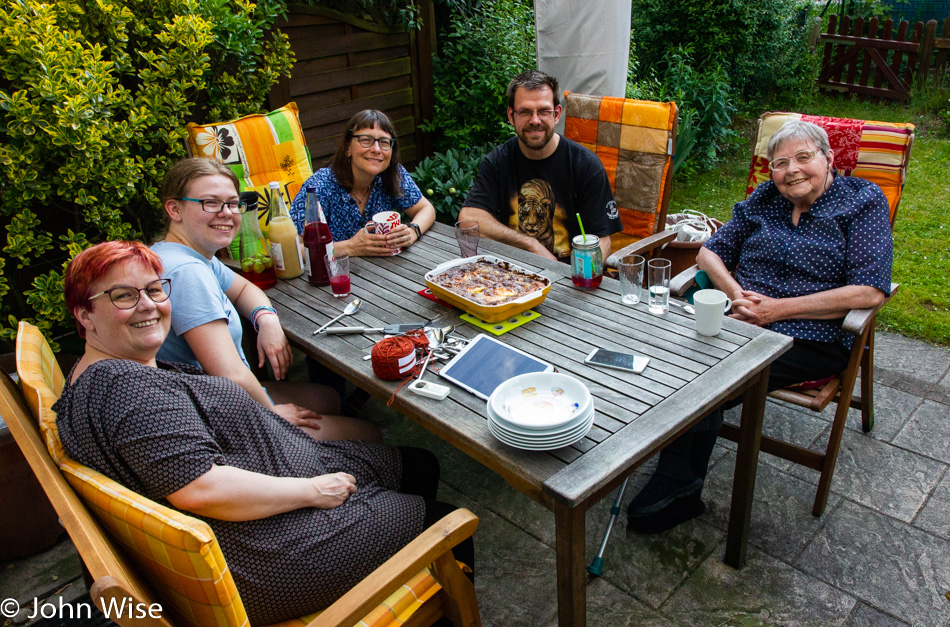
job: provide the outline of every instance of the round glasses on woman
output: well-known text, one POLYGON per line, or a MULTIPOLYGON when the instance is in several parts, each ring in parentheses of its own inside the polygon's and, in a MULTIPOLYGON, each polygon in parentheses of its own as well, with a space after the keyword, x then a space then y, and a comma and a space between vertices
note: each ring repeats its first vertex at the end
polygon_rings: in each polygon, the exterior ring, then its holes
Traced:
POLYGON ((171 289, 171 280, 166 278, 153 281, 141 288, 130 286, 119 286, 100 292, 88 298, 92 300, 104 294, 108 295, 113 305, 118 308, 124 310, 132 309, 138 304, 141 292, 145 293, 153 302, 158 303, 164 302, 169 298, 171 289))

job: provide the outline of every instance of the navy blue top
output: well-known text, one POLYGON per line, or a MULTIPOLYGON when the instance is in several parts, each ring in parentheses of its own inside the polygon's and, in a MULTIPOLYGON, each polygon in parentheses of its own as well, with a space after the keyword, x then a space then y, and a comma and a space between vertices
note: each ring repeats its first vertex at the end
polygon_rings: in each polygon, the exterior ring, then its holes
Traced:
MULTIPOLYGON (((719 256, 743 288, 774 298, 797 297, 849 285, 873 286, 889 296, 893 250, 887 199, 877 185, 861 178, 836 176, 830 188, 818 198, 809 211, 801 213, 797 227, 792 222, 793 203, 781 195, 772 180, 758 186, 749 198, 735 205, 732 218, 703 245, 719 256)), ((828 342, 838 341, 847 346, 853 342, 853 336, 841 330, 842 319, 833 320, 789 319, 768 325, 771 330, 796 338, 828 342)))
POLYGON ((314 185, 334 241, 343 241, 351 239, 377 213, 391 211, 403 212, 418 203, 422 197, 421 191, 401 164, 397 164, 400 179, 401 197, 393 197, 386 194, 381 176, 377 175, 373 181, 367 202, 365 215, 361 213, 355 200, 339 183, 329 167, 320 169, 305 181, 293 201, 289 211, 299 233, 303 233, 306 215, 306 188, 314 185))

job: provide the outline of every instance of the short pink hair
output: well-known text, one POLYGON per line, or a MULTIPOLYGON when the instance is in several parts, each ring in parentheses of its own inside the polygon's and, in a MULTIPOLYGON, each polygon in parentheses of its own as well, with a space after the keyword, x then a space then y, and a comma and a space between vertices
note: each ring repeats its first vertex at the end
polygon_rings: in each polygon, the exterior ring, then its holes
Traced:
MULTIPOLYGON (((93 296, 93 287, 96 281, 110 271, 112 267, 118 264, 137 262, 154 270, 160 278, 163 273, 163 266, 158 255, 142 243, 133 241, 110 241, 93 246, 81 252, 73 258, 66 270, 64 278, 65 299, 68 310, 76 317, 76 308, 86 307, 90 297, 93 296)), ((80 324, 77 317, 77 327, 80 337, 85 337, 85 328, 80 324)))

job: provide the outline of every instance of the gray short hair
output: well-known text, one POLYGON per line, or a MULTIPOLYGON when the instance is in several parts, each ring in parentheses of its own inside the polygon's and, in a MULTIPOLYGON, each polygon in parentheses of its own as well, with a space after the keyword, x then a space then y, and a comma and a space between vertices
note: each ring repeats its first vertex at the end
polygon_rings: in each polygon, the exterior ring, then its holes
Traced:
POLYGON ((827 132, 821 127, 811 122, 799 120, 793 120, 786 123, 776 132, 771 136, 766 149, 766 159, 771 161, 775 153, 783 143, 793 140, 804 140, 811 141, 825 156, 831 150, 827 132))

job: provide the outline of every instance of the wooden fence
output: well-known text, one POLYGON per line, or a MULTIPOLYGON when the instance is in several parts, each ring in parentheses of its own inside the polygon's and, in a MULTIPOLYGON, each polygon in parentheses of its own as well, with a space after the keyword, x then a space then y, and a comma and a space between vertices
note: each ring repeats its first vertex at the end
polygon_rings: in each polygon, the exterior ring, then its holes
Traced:
POLYGON ((386 27, 327 9, 300 5, 289 5, 286 19, 277 26, 287 35, 296 58, 291 77, 281 79, 268 96, 272 110, 292 101, 297 103, 314 170, 324 166, 333 153, 349 119, 363 109, 381 109, 393 120, 398 136, 401 163, 411 166, 432 152, 430 138, 419 130, 420 123, 432 117, 433 92, 431 63, 435 39, 432 4, 430 0, 419 3, 424 28, 419 32, 386 27))
MULTIPOLYGON (((839 20, 837 16, 831 15, 826 33, 821 34, 819 45, 823 45, 823 60, 818 80, 819 88, 839 93, 856 94, 876 100, 881 99, 908 100, 915 79, 923 83, 929 80, 938 80, 946 84, 950 75, 947 62, 950 38, 936 38, 937 22, 933 19, 925 25, 918 21, 912 28, 907 21, 900 21, 895 32, 893 20, 889 19, 882 23, 875 17, 866 22, 860 17, 845 16, 839 20)), ((950 16, 944 20, 942 33, 950 34, 950 16)))

